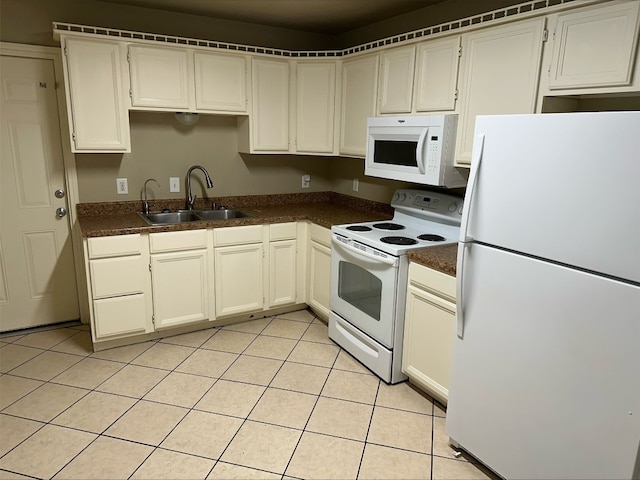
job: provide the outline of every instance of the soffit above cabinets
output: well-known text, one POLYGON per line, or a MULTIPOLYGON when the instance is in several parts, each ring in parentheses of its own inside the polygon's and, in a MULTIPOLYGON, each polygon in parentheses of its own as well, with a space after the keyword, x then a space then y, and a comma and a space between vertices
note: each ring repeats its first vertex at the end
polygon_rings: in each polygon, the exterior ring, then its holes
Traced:
MULTIPOLYGON (((318 33, 336 35, 399 15, 426 8, 441 3, 446 0, 98 0, 104 3, 113 3, 215 18, 318 33)), ((469 0, 453 0, 459 3, 461 8, 469 0)))

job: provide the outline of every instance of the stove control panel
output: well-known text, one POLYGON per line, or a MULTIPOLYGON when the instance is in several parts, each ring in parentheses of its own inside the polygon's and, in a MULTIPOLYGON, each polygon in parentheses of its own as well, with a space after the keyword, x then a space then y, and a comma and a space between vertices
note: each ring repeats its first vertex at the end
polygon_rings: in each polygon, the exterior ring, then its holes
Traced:
POLYGON ((413 215, 443 220, 448 223, 459 224, 461 220, 463 200, 463 198, 457 196, 436 192, 421 190, 402 189, 395 192, 391 204, 392 207, 403 212, 413 215))

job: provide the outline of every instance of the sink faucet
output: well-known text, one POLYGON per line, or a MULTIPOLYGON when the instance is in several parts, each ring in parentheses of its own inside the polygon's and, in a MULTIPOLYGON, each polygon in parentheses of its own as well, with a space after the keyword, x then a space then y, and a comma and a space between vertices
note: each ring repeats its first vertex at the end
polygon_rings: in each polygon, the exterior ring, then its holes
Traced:
POLYGON ((191 210, 193 209, 195 202, 196 196, 192 195, 191 188, 191 175, 194 169, 198 169, 202 171, 205 176, 206 184, 207 188, 213 188, 213 182, 209 174, 205 168, 199 165, 195 165, 189 168, 186 178, 186 191, 187 195, 186 202, 186 209, 191 210))
POLYGON ((157 181, 157 180, 153 178, 150 178, 145 181, 142 192, 143 196, 142 203, 142 213, 144 214, 148 214, 149 212, 149 204, 147 198, 147 186, 148 182, 152 181, 155 182, 158 187, 160 187, 160 185, 157 181))

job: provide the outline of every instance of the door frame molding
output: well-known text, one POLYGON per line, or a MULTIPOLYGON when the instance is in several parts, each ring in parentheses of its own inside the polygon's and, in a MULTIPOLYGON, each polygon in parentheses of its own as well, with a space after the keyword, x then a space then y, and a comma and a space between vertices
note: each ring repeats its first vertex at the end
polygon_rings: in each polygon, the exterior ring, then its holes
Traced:
POLYGON ((58 109, 65 182, 67 191, 67 201, 75 270, 79 308, 82 322, 89 323, 89 310, 87 302, 87 287, 85 280, 82 244, 82 238, 79 226, 76 207, 79 202, 79 196, 76 161, 75 156, 71 150, 69 124, 62 59, 62 53, 60 48, 36 45, 32 45, 4 42, 0 42, 0 55, 5 56, 51 60, 54 67, 55 85, 58 109))

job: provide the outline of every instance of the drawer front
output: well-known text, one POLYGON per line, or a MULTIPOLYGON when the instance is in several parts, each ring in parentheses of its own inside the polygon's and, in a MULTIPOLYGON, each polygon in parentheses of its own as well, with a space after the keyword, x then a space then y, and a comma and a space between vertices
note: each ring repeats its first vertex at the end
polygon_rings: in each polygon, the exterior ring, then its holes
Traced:
POLYGON ((261 243, 263 239, 263 225, 253 225, 251 226, 230 227, 214 229, 214 246, 238 245, 242 244, 261 243))
POLYGON ((287 223, 273 224, 269 225, 269 237, 270 241, 289 240, 296 239, 297 231, 296 222, 289 222, 287 223))
POLYGON ((127 295, 144 292, 144 278, 143 274, 145 267, 142 260, 142 256, 138 256, 91 260, 90 265, 91 282, 92 294, 94 299, 110 297, 121 295, 127 295))
POLYGON ((416 287, 433 293, 451 302, 456 302, 456 281, 455 277, 443 273, 416 263, 410 263, 409 270, 409 283, 416 287))
POLYGON ((329 247, 331 246, 331 233, 330 229, 311 223, 310 228, 310 236, 311 240, 315 241, 329 247))
POLYGON ((194 249, 199 249, 206 248, 207 231, 204 228, 199 230, 194 230, 170 232, 153 233, 149 235, 150 243, 150 249, 151 253, 167 252, 194 249))
POLYGON ((94 301, 94 315, 95 337, 97 339, 118 335, 141 333, 146 332, 147 322, 145 304, 145 298, 143 294, 103 299, 94 301))
POLYGON ((87 240, 88 246, 89 258, 99 258, 119 256, 140 254, 142 250, 141 245, 142 239, 140 234, 132 234, 128 235, 122 235, 102 237, 92 237, 87 240))

